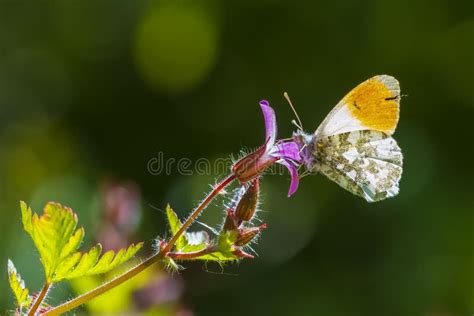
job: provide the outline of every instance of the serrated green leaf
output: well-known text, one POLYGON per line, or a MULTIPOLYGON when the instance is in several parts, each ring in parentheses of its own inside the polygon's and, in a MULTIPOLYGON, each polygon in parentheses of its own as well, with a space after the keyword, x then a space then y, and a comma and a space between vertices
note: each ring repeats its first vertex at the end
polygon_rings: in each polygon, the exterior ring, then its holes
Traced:
POLYGON ((217 246, 215 251, 211 253, 195 258, 199 260, 218 261, 220 262, 225 261, 229 261, 240 260, 237 256, 233 254, 234 247, 233 246, 238 236, 238 231, 222 231, 219 236, 217 246))
MULTIPOLYGON (((198 232, 186 232, 179 237, 175 244, 175 251, 182 253, 193 252, 198 251, 204 249, 208 246, 209 242, 209 237, 207 233, 203 231, 198 232)), ((179 220, 178 216, 168 204, 166 208, 167 217, 170 228, 170 232, 173 236, 178 232, 182 224, 179 220)))
POLYGON ((24 282, 14 266, 13 262, 9 258, 8 263, 8 273, 9 283, 16 300, 17 306, 21 308, 29 305, 31 301, 31 297, 29 295, 29 290, 25 286, 24 282))
POLYGON ((20 201, 20 206, 22 214, 22 223, 24 228, 27 233, 31 234, 33 230, 33 227, 31 222, 32 212, 31 208, 23 201, 20 201))
MULTIPOLYGON (((169 204, 166 207, 166 212, 171 234, 174 235, 178 232, 182 224, 179 219, 177 215, 174 211, 169 204)), ((175 248, 179 251, 186 246, 187 243, 185 238, 183 233, 183 235, 179 237, 175 244, 175 248)))
POLYGON ((83 233, 78 232, 74 232, 77 224, 77 217, 70 208, 64 207, 58 203, 51 202, 47 203, 41 216, 33 213, 26 203, 21 202, 22 218, 24 228, 30 235, 40 255, 44 269, 47 283, 53 281, 55 271, 59 265, 71 252, 76 250, 82 240, 83 233))
MULTIPOLYGON (((235 261, 241 259, 232 252, 236 249, 234 247, 234 243, 238 235, 238 231, 228 231, 226 232, 222 232, 219 236, 217 245, 214 251, 201 256, 191 258, 185 260, 201 260, 222 262, 227 261, 235 261)), ((195 245, 188 245, 183 248, 179 253, 186 253, 199 251, 204 249, 209 246, 208 235, 204 232, 197 232, 202 233, 208 238, 203 239, 203 237, 193 237, 189 239, 199 241, 202 243, 195 245)), ((198 233, 189 233, 188 236, 192 236, 198 233)))
POLYGON ((112 249, 101 256, 102 248, 100 244, 98 244, 92 248, 86 253, 78 253, 73 254, 77 257, 72 258, 70 262, 66 261, 62 267, 56 271, 54 281, 59 281, 65 279, 73 279, 79 277, 106 273, 133 257, 142 247, 144 243, 139 243, 135 245, 133 244, 127 248, 120 249, 116 254, 112 249))
POLYGON ((169 204, 166 207, 166 211, 168 222, 170 227, 170 231, 172 235, 176 234, 176 233, 182 225, 177 215, 174 211, 169 204))
POLYGON ((68 257, 78 249, 83 239, 85 234, 84 230, 81 226, 80 228, 75 231, 75 232, 69 240, 64 246, 61 251, 60 258, 60 260, 63 260, 68 257))
POLYGON ((136 254, 141 248, 143 243, 132 245, 125 249, 121 249, 116 253, 110 250, 101 256, 102 250, 102 246, 99 244, 93 247, 87 252, 77 252, 77 249, 80 245, 84 237, 84 232, 83 228, 76 229, 78 219, 76 214, 72 210, 57 203, 51 202, 46 205, 42 215, 34 214, 30 208, 23 202, 21 202, 22 220, 24 228, 31 237, 40 255, 45 272, 47 282, 56 282, 66 279, 70 279, 83 276, 105 273, 128 260, 136 254))

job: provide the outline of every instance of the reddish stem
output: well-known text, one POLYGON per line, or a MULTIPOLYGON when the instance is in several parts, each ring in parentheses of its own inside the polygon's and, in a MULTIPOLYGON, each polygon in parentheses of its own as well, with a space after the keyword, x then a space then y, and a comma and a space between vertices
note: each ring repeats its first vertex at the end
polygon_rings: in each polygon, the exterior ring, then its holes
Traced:
POLYGON ((166 255, 171 258, 181 260, 192 259, 205 255, 209 254, 216 251, 216 247, 209 247, 199 251, 183 253, 176 253, 170 252, 166 255))
POLYGON ((47 282, 46 282, 43 287, 41 291, 36 299, 34 304, 28 313, 28 316, 34 316, 37 310, 44 299, 47 293, 51 286, 51 283, 47 282))

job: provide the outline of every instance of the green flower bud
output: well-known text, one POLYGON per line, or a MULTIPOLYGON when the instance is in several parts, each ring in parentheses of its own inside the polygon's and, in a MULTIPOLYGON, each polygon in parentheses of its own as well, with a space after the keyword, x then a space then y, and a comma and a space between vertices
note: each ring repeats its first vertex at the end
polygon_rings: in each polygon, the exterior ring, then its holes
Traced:
POLYGON ((236 241, 235 244, 237 246, 243 246, 247 244, 253 240, 262 230, 266 228, 266 224, 262 224, 261 226, 257 227, 245 228, 240 231, 236 241))
POLYGON ((232 209, 228 209, 227 211, 227 215, 223 226, 223 230, 226 231, 236 230, 238 227, 238 223, 237 225, 238 220, 236 218, 235 213, 232 209))
POLYGON ((235 210, 235 217, 241 221, 250 221, 254 215, 257 208, 258 201, 259 195, 259 180, 258 178, 253 181, 247 189, 238 203, 235 210))

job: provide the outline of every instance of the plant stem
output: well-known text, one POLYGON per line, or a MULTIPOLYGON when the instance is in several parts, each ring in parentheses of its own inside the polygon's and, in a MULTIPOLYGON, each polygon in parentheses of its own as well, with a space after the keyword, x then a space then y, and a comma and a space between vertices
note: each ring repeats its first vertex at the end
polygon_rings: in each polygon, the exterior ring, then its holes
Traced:
POLYGON ((193 252, 179 253, 168 252, 167 256, 174 259, 183 260, 196 258, 205 255, 216 251, 216 247, 214 246, 212 247, 208 247, 198 251, 193 252))
POLYGON ((98 296, 111 289, 121 284, 144 270, 155 263, 164 258, 163 252, 159 252, 137 265, 121 275, 84 294, 83 294, 44 313, 44 315, 59 315, 75 308, 98 296))
POLYGON ((36 299, 34 304, 28 313, 28 316, 34 316, 37 310, 44 299, 47 293, 50 288, 52 283, 48 282, 46 282, 43 287, 41 291, 36 299))
MULTIPOLYGON (((75 308, 83 304, 96 297, 128 280, 152 265, 164 259, 169 253, 178 239, 217 195, 235 179, 235 175, 231 174, 219 184, 214 187, 214 188, 191 214, 186 220, 181 227, 166 245, 163 249, 121 275, 105 283, 98 287, 48 311, 42 315, 47 316, 59 315, 75 308)), ((27 316, 33 316, 33 314, 29 315, 27 316)))

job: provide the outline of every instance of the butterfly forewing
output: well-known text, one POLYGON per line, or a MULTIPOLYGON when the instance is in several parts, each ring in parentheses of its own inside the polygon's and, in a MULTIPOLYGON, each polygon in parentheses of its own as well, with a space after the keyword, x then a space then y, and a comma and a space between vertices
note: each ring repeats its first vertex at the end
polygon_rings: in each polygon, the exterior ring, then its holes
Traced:
POLYGON ((316 137, 321 137, 333 135, 359 130, 374 130, 383 132, 389 135, 393 134, 398 123, 399 115, 400 88, 398 82, 394 77, 386 75, 377 75, 361 83, 347 94, 334 108, 327 116, 315 132, 316 137))
POLYGON ((383 132, 372 130, 360 130, 327 136, 318 139, 315 145, 315 157, 318 162, 317 170, 322 173, 345 189, 364 198, 370 202, 378 201, 398 194, 399 189, 398 185, 402 172, 402 165, 403 157, 400 149, 395 140, 383 132))

